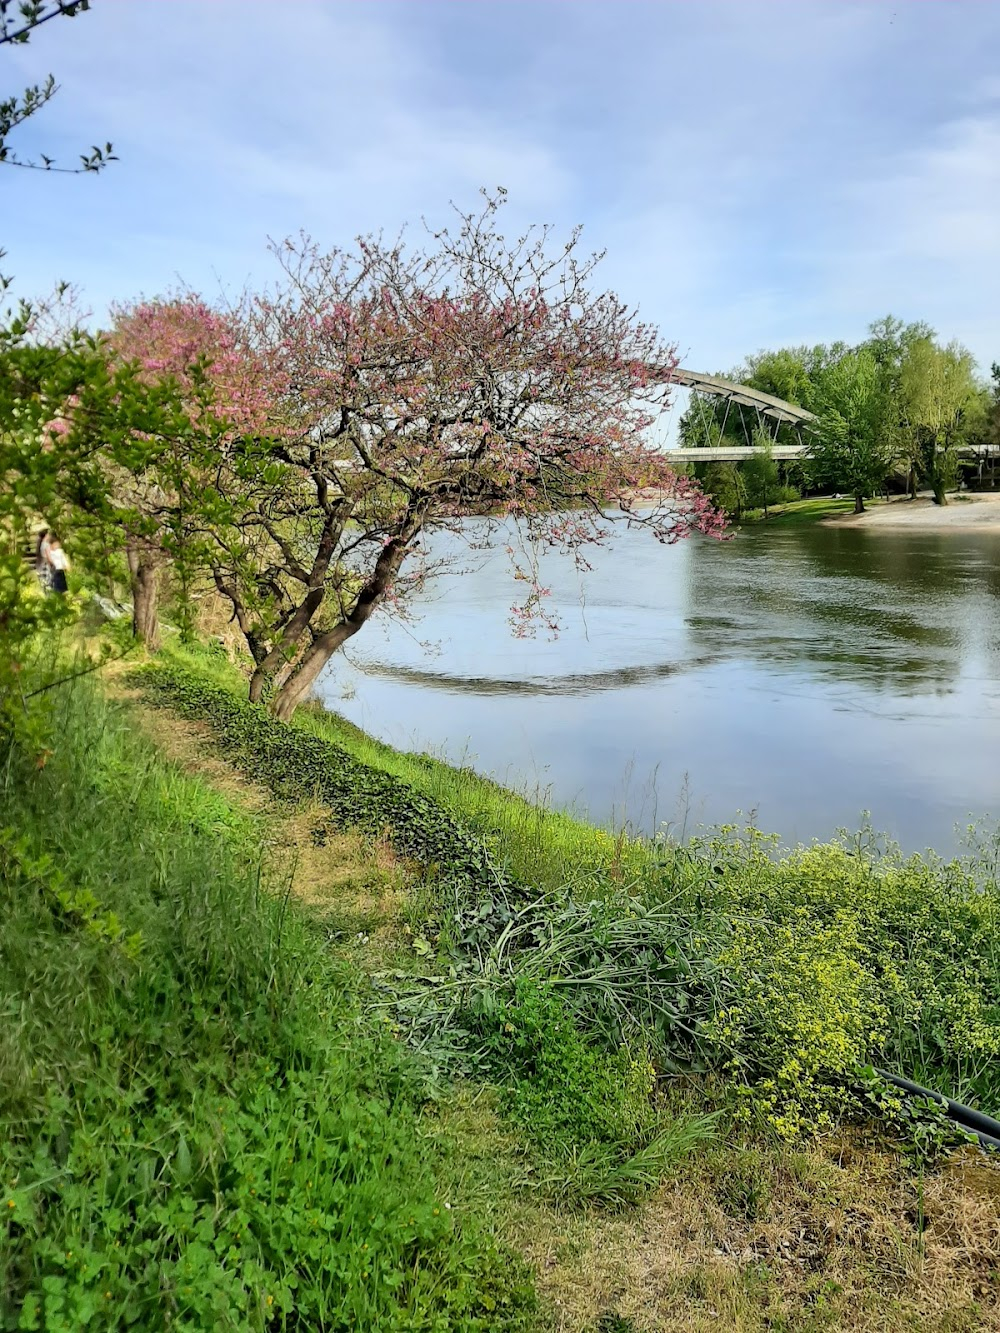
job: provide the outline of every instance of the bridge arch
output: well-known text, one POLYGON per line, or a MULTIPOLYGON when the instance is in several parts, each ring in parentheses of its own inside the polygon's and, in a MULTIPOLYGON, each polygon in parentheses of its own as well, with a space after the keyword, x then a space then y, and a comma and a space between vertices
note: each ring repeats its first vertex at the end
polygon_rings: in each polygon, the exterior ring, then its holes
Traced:
MULTIPOLYGON (((723 433, 731 405, 753 408, 761 422, 765 419, 773 423, 775 438, 780 425, 791 426, 798 440, 798 444, 778 444, 776 437, 771 454, 776 460, 791 461, 802 457, 810 451, 802 438, 802 431, 815 428, 818 419, 812 412, 763 391, 716 376, 675 367, 664 378, 665 382, 689 389, 700 396, 718 398, 727 404, 722 429, 723 433)), ((747 446, 674 448, 669 451, 671 458, 677 461, 738 461, 751 457, 757 450, 748 439, 747 446)))

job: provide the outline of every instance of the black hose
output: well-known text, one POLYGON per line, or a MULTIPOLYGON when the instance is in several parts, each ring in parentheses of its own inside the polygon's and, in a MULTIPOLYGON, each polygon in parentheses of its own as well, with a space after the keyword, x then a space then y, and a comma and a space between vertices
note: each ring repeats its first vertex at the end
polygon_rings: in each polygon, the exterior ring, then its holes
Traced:
POLYGON ((941 1106, 947 1117, 958 1125, 974 1134, 982 1146, 1000 1151, 1000 1121, 948 1098, 940 1093, 924 1087, 910 1080, 876 1068, 874 1072, 879 1076, 911 1096, 929 1099, 941 1106))

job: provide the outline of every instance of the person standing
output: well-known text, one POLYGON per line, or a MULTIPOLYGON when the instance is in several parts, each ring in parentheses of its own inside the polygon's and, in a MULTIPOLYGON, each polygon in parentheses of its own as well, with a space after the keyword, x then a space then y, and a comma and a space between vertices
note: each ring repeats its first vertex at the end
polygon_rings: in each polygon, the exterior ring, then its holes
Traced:
POLYGON ((69 560, 57 537, 50 534, 48 540, 48 560, 52 573, 52 590, 59 594, 66 594, 68 590, 67 574, 69 567, 69 560))
POLYGON ((48 592, 52 590, 52 578, 53 570, 49 559, 51 538, 51 534, 48 529, 44 529, 39 535, 36 547, 35 564, 36 574, 43 592, 48 592))

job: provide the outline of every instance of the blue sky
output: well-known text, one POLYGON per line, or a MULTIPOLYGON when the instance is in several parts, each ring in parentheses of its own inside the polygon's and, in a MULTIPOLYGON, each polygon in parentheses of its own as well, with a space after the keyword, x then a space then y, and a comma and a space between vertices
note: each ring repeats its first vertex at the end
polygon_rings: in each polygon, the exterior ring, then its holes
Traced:
POLYGON ((67 163, 91 142, 113 141, 121 161, 97 178, 0 170, 0 239, 21 295, 40 294, 59 278, 75 281, 98 318, 111 300, 159 293, 181 281, 212 295, 275 276, 265 240, 305 229, 324 244, 346 243, 361 231, 444 217, 449 201, 474 207, 480 185, 509 190, 508 227, 548 220, 562 233, 581 221, 588 248, 608 250, 600 276, 660 327, 694 370, 727 369, 757 347, 862 336, 869 321, 887 312, 926 321, 970 346, 985 370, 1000 352, 1000 5, 981 3, 786 3, 490 2, 329 3, 322 0, 94 0, 91 13, 47 25, 26 48, 0 48, 0 96, 54 71, 63 89, 16 141, 23 154, 38 148, 67 163))

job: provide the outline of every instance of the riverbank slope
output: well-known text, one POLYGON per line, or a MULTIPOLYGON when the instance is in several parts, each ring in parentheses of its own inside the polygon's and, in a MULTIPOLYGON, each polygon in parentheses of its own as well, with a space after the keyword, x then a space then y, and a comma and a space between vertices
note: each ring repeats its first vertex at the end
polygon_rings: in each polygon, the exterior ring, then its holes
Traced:
MULTIPOLYGON (((6 1048, 5 1117, 18 1128, 0 1153, 13 1204, 0 1244, 4 1296, 35 1292, 55 1313, 97 1329, 187 1327, 364 1329, 659 1333, 839 1328, 859 1333, 991 1329, 1000 1310, 1000 1241, 994 1225, 1000 1173, 976 1153, 941 1157, 941 1126, 925 1119, 879 1127, 818 1081, 845 1056, 850 1068, 890 1002, 968 1061, 947 1014, 968 1023, 977 996, 988 999, 993 895, 966 898, 960 878, 928 867, 869 865, 862 846, 777 857, 754 838, 655 850, 531 806, 496 785, 419 755, 401 755, 318 709, 283 727, 240 698, 241 675, 220 655, 194 651, 107 686, 107 703, 82 684, 52 699, 58 746, 7 769, 3 823, 12 827, 0 929, 9 961, 3 979, 23 1019, 6 1048), (708 1024, 704 1063, 677 1071, 695 1024, 708 1024), (76 1107, 71 1126, 60 1102, 20 1105, 48 1081, 76 1107), (517 1256, 529 1263, 542 1301, 535 1309, 517 1256)), ((981 1046, 991 1033, 985 1009, 972 1035, 981 1046)), ((917 1049, 896 1051, 914 1073, 917 1049)))

